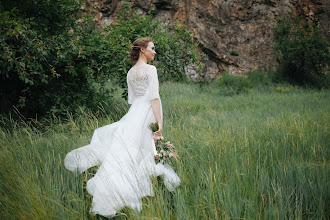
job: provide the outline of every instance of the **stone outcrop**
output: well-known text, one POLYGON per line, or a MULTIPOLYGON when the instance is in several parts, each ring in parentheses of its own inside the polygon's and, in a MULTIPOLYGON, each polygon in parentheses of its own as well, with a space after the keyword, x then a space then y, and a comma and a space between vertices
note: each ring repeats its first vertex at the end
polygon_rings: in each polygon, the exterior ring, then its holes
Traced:
MULTIPOLYGON (((225 70, 234 73, 246 73, 252 70, 261 69, 274 69, 277 65, 275 53, 271 47, 273 30, 277 18, 282 17, 286 17, 291 12, 295 14, 302 14, 319 23, 329 40, 329 22, 330 18, 329 11, 330 4, 326 4, 328 0, 251 0, 247 1, 237 0, 132 0, 132 7, 135 9, 145 13, 153 7, 155 9, 154 19, 160 19, 166 24, 172 24, 175 20, 185 24, 190 31, 195 34, 200 43, 200 50, 206 53, 209 59, 206 63, 206 70, 208 78, 213 78, 221 72, 225 70)), ((120 7, 123 1, 119 0, 89 0, 87 3, 98 7, 100 11, 96 11, 96 18, 101 25, 107 25, 114 21, 114 14, 120 7)))

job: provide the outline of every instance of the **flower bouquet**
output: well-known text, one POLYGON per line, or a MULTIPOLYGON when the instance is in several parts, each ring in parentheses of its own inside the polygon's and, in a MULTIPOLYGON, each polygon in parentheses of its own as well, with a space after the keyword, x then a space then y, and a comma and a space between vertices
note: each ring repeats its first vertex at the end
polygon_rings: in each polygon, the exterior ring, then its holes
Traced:
MULTIPOLYGON (((156 163, 157 162, 159 162, 163 164, 167 163, 167 161, 173 158, 175 158, 176 159, 178 155, 177 154, 175 151, 175 147, 174 146, 171 142, 164 139, 163 136, 158 136, 154 135, 153 138, 154 155, 156 163)), ((152 131, 153 132, 157 131, 159 128, 157 121, 156 123, 153 123, 148 126, 152 131)))

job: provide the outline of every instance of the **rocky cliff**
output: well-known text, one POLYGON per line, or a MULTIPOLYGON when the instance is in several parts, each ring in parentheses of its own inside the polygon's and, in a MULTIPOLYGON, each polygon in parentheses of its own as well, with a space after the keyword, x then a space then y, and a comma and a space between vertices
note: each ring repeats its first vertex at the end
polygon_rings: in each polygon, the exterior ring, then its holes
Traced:
MULTIPOLYGON (((329 6, 330 8, 329 0, 248 0, 244 1, 240 0, 132 0, 132 7, 140 12, 145 13, 153 7, 155 9, 154 19, 161 19, 164 23, 169 25, 176 21, 185 24, 190 31, 195 34, 200 43, 200 49, 208 55, 209 59, 206 63, 208 78, 212 78, 225 70, 235 73, 246 73, 252 70, 259 69, 271 69, 277 66, 275 54, 268 44, 271 43, 273 29, 277 18, 282 17, 286 17, 290 12, 296 14, 302 14, 319 23, 329 39, 330 32, 329 23, 330 19, 329 6)), ((104 26, 114 21, 114 13, 119 9, 123 2, 122 0, 89 0, 87 4, 92 5, 95 9, 96 20, 100 25, 104 26)))

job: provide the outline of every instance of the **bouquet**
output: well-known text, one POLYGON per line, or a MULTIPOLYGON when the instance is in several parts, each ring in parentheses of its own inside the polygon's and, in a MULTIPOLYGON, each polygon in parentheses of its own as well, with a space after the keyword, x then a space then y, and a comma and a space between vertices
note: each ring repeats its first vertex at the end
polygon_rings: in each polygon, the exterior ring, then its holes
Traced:
MULTIPOLYGON (((153 141, 155 161, 163 164, 167 163, 167 161, 173 158, 175 158, 176 159, 178 155, 177 154, 175 151, 175 147, 174 146, 171 142, 164 139, 163 136, 153 136, 153 141)), ((157 131, 159 128, 159 126, 157 122, 155 123, 153 123, 148 126, 152 131, 153 132, 157 131)))

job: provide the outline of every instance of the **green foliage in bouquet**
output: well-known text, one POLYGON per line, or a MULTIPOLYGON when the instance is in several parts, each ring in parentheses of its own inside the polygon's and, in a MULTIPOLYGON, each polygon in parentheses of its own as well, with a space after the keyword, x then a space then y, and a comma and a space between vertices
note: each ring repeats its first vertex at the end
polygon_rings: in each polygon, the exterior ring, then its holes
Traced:
POLYGON ((177 158, 177 154, 176 154, 174 145, 169 141, 165 140, 163 139, 165 138, 155 139, 155 144, 157 153, 155 156, 155 161, 163 164, 167 163, 168 161, 174 158, 177 158))
POLYGON ((153 132, 158 131, 159 130, 159 126, 158 122, 154 123, 152 123, 147 127, 153 132))
MULTIPOLYGON (((153 138, 155 142, 156 153, 155 156, 155 162, 164 164, 168 161, 173 158, 177 158, 177 153, 175 152, 175 148, 173 144, 169 141, 165 140, 162 136, 154 136, 153 138)), ((153 132, 157 131, 159 130, 159 126, 157 122, 156 123, 152 123, 147 127, 153 132)))

